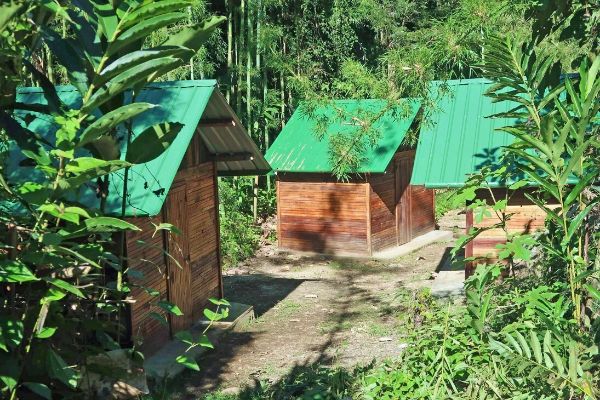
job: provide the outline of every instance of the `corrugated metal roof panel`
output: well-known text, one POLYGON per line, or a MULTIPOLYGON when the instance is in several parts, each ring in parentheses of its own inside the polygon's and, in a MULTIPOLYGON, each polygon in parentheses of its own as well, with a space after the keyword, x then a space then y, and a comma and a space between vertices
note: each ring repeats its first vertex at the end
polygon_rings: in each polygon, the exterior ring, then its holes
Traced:
MULTIPOLYGON (((309 115, 301 105, 294 113, 265 155, 273 170, 287 172, 332 173, 332 166, 330 165, 329 138, 337 134, 352 134, 361 128, 349 121, 340 118, 359 117, 372 118, 384 109, 388 104, 386 100, 368 99, 364 100, 338 100, 327 106, 318 108, 309 115), (326 120, 328 124, 322 141, 317 138, 318 124, 322 120, 326 120)), ((391 109, 373 123, 372 128, 380 130, 380 138, 376 146, 369 148, 362 164, 356 172, 363 173, 379 173, 384 172, 396 151, 404 139, 420 107, 420 103, 415 100, 404 100, 403 104, 391 109)))
POLYGON ((216 126, 202 125, 198 129, 209 151, 213 154, 225 154, 229 153, 238 154, 242 154, 247 153, 251 155, 249 159, 237 161, 217 161, 217 168, 220 175, 252 175, 263 174, 269 172, 271 168, 255 143, 249 135, 237 116, 223 97, 220 92, 215 91, 212 96, 203 114, 200 122, 205 121, 211 121, 229 119, 233 121, 233 124, 227 125, 214 125, 216 126))
MULTIPOLYGON (((142 90, 136 100, 142 102, 148 102, 159 106, 140 115, 133 120, 133 134, 138 134, 148 127, 160 122, 178 122, 184 125, 171 146, 157 158, 146 163, 133 166, 128 174, 128 190, 126 216, 155 215, 159 213, 183 158, 200 121, 209 108, 211 115, 237 120, 236 127, 228 130, 209 128, 210 134, 202 134, 206 145, 220 153, 236 153, 243 151, 251 154, 252 162, 239 162, 233 167, 225 163, 218 163, 219 173, 255 174, 268 171, 268 164, 239 121, 216 89, 217 83, 213 80, 152 83, 142 90)), ((123 172, 110 174, 109 196, 105 210, 107 214, 120 215, 122 200, 121 192, 124 176, 123 172)), ((35 170, 18 166, 23 155, 15 154, 10 157, 8 168, 8 178, 12 181, 31 180, 35 178, 35 170)), ((37 118, 28 124, 29 129, 46 137, 54 139, 55 123, 36 113, 37 118)), ((91 183, 80 188, 77 200, 90 207, 99 207, 99 201, 96 197, 95 185, 91 183)), ((40 88, 24 88, 19 90, 18 101, 26 103, 46 103, 40 88)), ((58 94, 67 105, 76 106, 80 101, 79 93, 71 86, 58 87, 58 94)), ((126 144, 122 139, 121 144, 123 158, 126 151, 126 144)))
MULTIPOLYGON (((424 185, 430 188, 462 187, 470 174, 475 173, 484 166, 497 164, 503 147, 511 144, 515 139, 509 134, 495 129, 517 123, 515 119, 499 118, 487 118, 488 116, 508 111, 515 106, 508 102, 493 103, 491 98, 485 96, 485 92, 491 85, 490 81, 483 79, 469 79, 432 83, 438 88, 445 83, 450 90, 438 99, 435 109, 430 114, 432 124, 421 129, 411 183, 415 185, 424 185)), ((495 186, 502 186, 496 181, 495 186)))

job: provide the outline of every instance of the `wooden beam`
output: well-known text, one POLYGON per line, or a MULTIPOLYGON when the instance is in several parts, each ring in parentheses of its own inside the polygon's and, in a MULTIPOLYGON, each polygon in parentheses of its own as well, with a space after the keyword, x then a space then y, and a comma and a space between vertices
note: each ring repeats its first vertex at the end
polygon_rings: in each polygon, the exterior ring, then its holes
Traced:
POLYGON ((208 160, 211 161, 221 162, 226 161, 252 161, 254 158, 251 153, 247 152, 242 152, 238 153, 226 153, 208 154, 208 160))
POLYGON ((199 128, 218 127, 234 127, 236 126, 236 122, 232 119, 228 118, 224 119, 205 119, 200 121, 198 125, 199 128))

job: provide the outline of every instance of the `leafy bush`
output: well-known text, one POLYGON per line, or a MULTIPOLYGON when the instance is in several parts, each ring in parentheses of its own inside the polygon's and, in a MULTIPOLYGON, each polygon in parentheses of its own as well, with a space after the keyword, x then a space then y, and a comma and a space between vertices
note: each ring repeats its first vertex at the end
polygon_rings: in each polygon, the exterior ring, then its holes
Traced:
POLYGON ((250 199, 241 189, 245 186, 236 186, 236 182, 223 179, 219 179, 219 212, 221 235, 221 251, 223 268, 227 269, 235 266, 241 261, 253 255, 259 245, 260 239, 260 229, 254 222, 248 204, 247 200, 250 199))
MULTIPOLYGON (((24 159, 17 167, 24 174, 9 175, 3 168, 0 183, 0 215, 2 246, 0 253, 0 279, 2 294, 0 305, 0 388, 2 398, 69 398, 94 397, 93 375, 106 378, 110 384, 139 370, 144 356, 135 349, 120 349, 127 340, 124 317, 131 290, 127 278, 135 272, 128 268, 123 246, 124 232, 141 230, 127 221, 104 214, 107 195, 118 185, 115 172, 125 177, 119 191, 127 198, 127 178, 130 166, 148 162, 161 154, 174 140, 181 126, 158 120, 134 138, 131 119, 156 105, 136 101, 136 94, 147 84, 188 61, 222 19, 209 19, 201 27, 183 27, 158 48, 143 48, 143 39, 150 32, 178 21, 192 2, 168 0, 153 3, 133 1, 110 2, 81 0, 76 2, 3 2, 0 6, 1 79, 0 124, 3 151, 7 136, 14 151, 11 157, 24 159), (42 47, 66 70, 80 101, 66 104, 38 62, 42 47), (39 85, 44 96, 32 105, 18 101, 17 87, 32 81, 39 85), (81 191, 96 190, 97 204, 80 204, 81 191), (48 22, 54 17, 64 20, 64 32, 58 32, 48 22), (124 140, 129 144, 122 155, 119 142, 124 140), (40 125, 51 127, 39 132, 40 125)), ((158 299, 154 288, 142 288, 156 300, 152 304, 160 321, 169 313, 181 315, 177 305, 158 299)), ((205 335, 194 339, 181 331, 177 337, 188 346, 186 351, 197 346, 210 346, 205 335)), ((174 361, 196 370, 195 361, 182 354, 174 361)), ((207 311, 207 318, 217 320, 225 317, 226 311, 207 311)), ((171 224, 162 224, 155 229, 173 231, 171 224)), ((216 306, 228 306, 223 300, 214 300, 216 306)), ((127 204, 123 201, 122 218, 127 204)))
POLYGON ((435 197, 435 220, 438 221, 444 215, 448 212, 456 208, 454 197, 458 191, 454 189, 442 189, 440 190, 436 190, 435 197))

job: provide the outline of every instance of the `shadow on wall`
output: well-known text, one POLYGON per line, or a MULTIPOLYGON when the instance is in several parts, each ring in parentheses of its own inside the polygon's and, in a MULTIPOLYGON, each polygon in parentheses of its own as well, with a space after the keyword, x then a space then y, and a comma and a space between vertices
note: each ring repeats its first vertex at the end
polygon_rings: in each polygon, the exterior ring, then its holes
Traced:
MULTIPOLYGON (((336 238, 331 236, 337 236, 337 231, 340 227, 339 221, 342 205, 335 191, 330 191, 327 197, 327 206, 322 209, 323 214, 312 217, 309 216, 305 219, 308 224, 300 222, 297 227, 298 239, 310 245, 302 250, 323 254, 333 253, 340 249, 335 244, 336 238)), ((311 210, 305 210, 310 213, 311 210)))

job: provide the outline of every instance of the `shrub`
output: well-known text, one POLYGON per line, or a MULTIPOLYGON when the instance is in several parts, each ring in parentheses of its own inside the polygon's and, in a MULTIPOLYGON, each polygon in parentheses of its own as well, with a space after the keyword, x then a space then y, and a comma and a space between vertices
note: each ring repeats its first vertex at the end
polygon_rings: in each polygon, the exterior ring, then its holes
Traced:
POLYGON ((224 179, 219 179, 219 212, 221 235, 221 250, 222 264, 225 269, 236 266, 241 261, 253 255, 259 245, 260 239, 260 228, 254 224, 252 215, 249 211, 247 202, 245 200, 251 199, 237 186, 232 182, 224 179))

